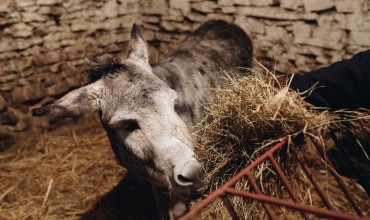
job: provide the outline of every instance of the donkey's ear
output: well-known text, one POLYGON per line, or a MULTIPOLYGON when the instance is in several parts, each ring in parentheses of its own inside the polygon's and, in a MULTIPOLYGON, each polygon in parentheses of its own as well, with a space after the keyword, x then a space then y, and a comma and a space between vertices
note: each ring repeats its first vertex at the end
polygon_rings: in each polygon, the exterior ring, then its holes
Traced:
POLYGON ((131 38, 128 45, 127 58, 130 58, 135 60, 139 60, 143 62, 149 63, 148 52, 146 41, 142 34, 140 25, 134 24, 132 28, 131 34, 131 38))
POLYGON ((75 116, 79 116, 89 114, 95 111, 100 109, 101 97, 103 89, 102 81, 96 81, 96 82, 72 91, 67 94, 53 104, 39 108, 32 109, 32 116, 47 116, 51 118, 62 117, 75 116))

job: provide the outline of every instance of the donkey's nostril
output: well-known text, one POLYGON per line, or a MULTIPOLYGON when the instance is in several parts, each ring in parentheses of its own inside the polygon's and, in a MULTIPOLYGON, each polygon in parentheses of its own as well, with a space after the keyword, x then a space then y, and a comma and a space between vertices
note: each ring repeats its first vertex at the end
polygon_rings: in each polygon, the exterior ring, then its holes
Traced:
POLYGON ((203 178, 202 168, 201 164, 194 159, 191 159, 184 164, 180 164, 180 165, 175 167, 174 170, 174 179, 177 185, 180 186, 186 187, 193 186, 197 187, 201 185, 203 178))
POLYGON ((185 177, 182 175, 178 175, 177 178, 177 183, 182 186, 188 186, 193 185, 193 180, 189 179, 190 178, 185 177))

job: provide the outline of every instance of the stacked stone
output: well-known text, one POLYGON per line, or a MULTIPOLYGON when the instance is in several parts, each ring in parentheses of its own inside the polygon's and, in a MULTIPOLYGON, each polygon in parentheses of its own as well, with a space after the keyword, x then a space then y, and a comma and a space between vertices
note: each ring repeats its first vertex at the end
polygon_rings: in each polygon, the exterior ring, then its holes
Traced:
POLYGON ((290 71, 291 73, 306 72, 321 66, 324 66, 339 60, 350 57, 354 54, 370 47, 370 16, 367 0, 212 0, 205 1, 199 0, 154 0, 146 2, 142 11, 143 26, 150 31, 149 39, 159 41, 159 48, 160 54, 174 47, 185 37, 187 32, 194 29, 204 22, 211 19, 223 19, 239 25, 251 36, 255 49, 256 58, 270 68, 273 58, 278 60, 275 67, 278 72, 286 73, 290 71))
POLYGON ((103 56, 107 54, 114 54, 123 55, 130 35, 130 30, 133 23, 140 21, 139 4, 138 0, 116 1, 117 0, 101 1, 77 0, 5 0, 0 3, 0 148, 5 147, 20 133, 31 128, 30 109, 53 101, 73 88, 80 86, 87 83, 87 76, 81 72, 81 66, 87 62, 84 57, 95 56, 103 56))

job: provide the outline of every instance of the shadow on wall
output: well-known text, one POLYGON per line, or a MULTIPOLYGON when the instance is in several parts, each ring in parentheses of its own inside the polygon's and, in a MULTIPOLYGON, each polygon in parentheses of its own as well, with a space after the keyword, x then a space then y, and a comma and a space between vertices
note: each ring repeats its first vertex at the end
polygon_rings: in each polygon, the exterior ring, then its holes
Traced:
POLYGON ((112 220, 119 219, 136 219, 147 220, 160 219, 156 206, 154 197, 150 183, 145 181, 141 181, 128 175, 128 176, 123 179, 109 192, 105 195, 100 198, 96 203, 93 208, 82 215, 81 220, 89 220, 93 219, 97 220, 102 219, 108 219, 112 220))

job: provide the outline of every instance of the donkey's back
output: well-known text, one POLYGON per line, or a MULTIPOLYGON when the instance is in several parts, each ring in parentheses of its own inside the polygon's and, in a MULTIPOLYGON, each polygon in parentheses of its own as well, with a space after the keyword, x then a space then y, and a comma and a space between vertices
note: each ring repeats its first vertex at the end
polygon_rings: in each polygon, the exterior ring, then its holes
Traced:
POLYGON ((206 91, 206 87, 219 87, 225 82, 219 73, 221 69, 226 70, 234 70, 238 67, 251 67, 253 50, 251 41, 247 34, 238 26, 222 20, 216 20, 205 23, 192 33, 179 45, 177 49, 166 56, 153 66, 154 73, 178 93, 178 98, 175 106, 175 110, 187 125, 193 125, 201 120, 203 110, 202 105, 209 101, 210 97, 206 91))

